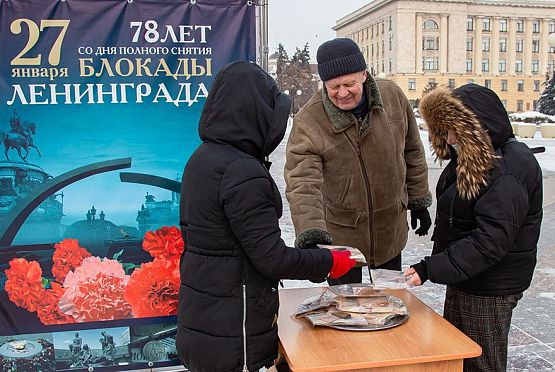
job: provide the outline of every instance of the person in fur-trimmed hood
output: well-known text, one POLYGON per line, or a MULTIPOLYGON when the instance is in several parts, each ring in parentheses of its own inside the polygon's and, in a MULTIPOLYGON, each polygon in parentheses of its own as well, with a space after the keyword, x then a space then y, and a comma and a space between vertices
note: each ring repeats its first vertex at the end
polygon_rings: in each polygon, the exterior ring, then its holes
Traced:
MULTIPOLYGON (((365 59, 356 43, 348 38, 338 38, 322 43, 317 52, 318 70, 324 85, 296 115, 287 145, 285 170, 286 192, 296 233, 296 246, 303 248, 320 243, 352 246, 359 249, 365 256, 369 266, 401 270, 401 252, 408 238, 407 209, 411 210, 411 225, 418 235, 426 235, 432 223, 427 209, 432 200, 428 185, 428 173, 424 150, 411 106, 401 89, 392 81, 374 78, 367 72, 365 59)), ((328 281, 332 284, 362 282, 361 268, 356 268, 338 281, 328 281)))
POLYGON ((464 360, 464 371, 505 371, 507 362, 507 343, 513 309, 530 284, 536 262, 536 254, 542 216, 542 199, 543 191, 541 170, 531 150, 524 144, 514 138, 508 116, 502 103, 493 91, 475 84, 467 84, 451 92, 446 88, 438 88, 424 96, 420 104, 420 111, 428 126, 431 144, 438 159, 450 160, 440 177, 436 188, 437 210, 433 237, 433 254, 405 271, 405 275, 410 276, 409 284, 420 285, 428 279, 435 283, 448 284, 443 316, 479 344, 483 351, 481 357, 464 360))

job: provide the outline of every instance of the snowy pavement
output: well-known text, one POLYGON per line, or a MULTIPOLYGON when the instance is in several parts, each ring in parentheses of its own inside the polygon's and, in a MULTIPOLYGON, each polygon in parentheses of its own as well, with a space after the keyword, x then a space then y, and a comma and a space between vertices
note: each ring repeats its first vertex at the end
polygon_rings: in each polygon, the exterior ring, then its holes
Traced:
MULTIPOLYGON (((531 286, 526 292, 514 311, 509 341, 509 358, 507 371, 555 371, 555 280, 555 139, 542 139, 538 131, 533 139, 519 139, 530 147, 545 146, 546 153, 536 155, 544 174, 544 216, 538 249, 538 261, 531 286)), ((280 224, 284 241, 291 247, 294 243, 295 237, 288 204, 285 195, 285 183, 283 177, 283 171, 285 160, 285 147, 291 123, 290 121, 286 137, 270 157, 272 164, 271 172, 281 192, 284 206, 284 212, 280 224)), ((403 268, 417 262, 423 257, 430 254, 432 245, 429 236, 420 237, 409 231, 409 239, 403 254, 403 268)), ((444 286, 428 282, 421 286, 410 290, 431 308, 441 314, 442 313, 445 290, 444 286)), ((424 145, 429 169, 430 190, 434 193, 435 186, 442 169, 440 165, 436 163, 430 149, 427 131, 420 131, 424 145)), ((284 281, 285 288, 318 286, 308 281, 284 281)), ((435 200, 430 210, 431 215, 435 215, 435 200)), ((363 281, 369 282, 368 273, 366 269, 363 281)))

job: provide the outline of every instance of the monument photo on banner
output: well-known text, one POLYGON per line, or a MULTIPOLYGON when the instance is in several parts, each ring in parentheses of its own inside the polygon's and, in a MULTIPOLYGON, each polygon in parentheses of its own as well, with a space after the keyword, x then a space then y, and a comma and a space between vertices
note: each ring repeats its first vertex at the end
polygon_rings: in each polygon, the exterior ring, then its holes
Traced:
POLYGON ((93 368, 122 370, 178 365, 175 349, 175 321, 179 284, 179 257, 185 246, 179 228, 180 175, 190 155, 200 143, 196 127, 213 78, 224 65, 235 60, 256 61, 256 5, 252 1, 233 0, 187 1, 107 0, 0 0, 0 134, 2 149, 0 159, 0 369, 25 369, 27 364, 41 365, 42 370, 93 368))

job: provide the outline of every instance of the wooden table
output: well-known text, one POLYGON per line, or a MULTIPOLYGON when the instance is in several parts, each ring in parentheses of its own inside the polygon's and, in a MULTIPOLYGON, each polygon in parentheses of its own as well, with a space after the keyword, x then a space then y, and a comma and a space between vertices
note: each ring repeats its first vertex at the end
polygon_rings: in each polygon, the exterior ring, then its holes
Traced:
POLYGON ((409 311, 409 319, 403 324, 393 328, 376 331, 345 331, 324 327, 312 327, 305 318, 294 319, 290 316, 304 300, 325 290, 322 286, 313 288, 287 289, 280 290, 280 310, 278 319, 280 347, 292 371, 314 372, 339 371, 411 372, 416 371, 439 371, 443 372, 462 371, 463 359, 481 355, 481 347, 474 342, 427 306, 407 290, 386 290, 386 292, 403 300, 409 311))

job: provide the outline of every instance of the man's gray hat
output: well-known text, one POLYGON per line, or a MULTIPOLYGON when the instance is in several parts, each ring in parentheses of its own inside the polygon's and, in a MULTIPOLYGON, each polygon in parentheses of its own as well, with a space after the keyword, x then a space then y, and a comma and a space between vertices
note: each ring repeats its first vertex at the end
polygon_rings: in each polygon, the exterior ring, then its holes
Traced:
POLYGON ((356 72, 363 71, 367 68, 365 59, 358 46, 354 41, 348 38, 337 38, 325 42, 318 48, 317 53, 318 73, 323 82, 334 78, 340 76, 356 72))

